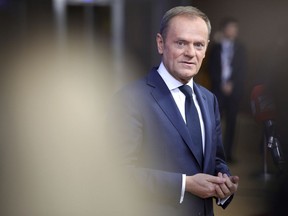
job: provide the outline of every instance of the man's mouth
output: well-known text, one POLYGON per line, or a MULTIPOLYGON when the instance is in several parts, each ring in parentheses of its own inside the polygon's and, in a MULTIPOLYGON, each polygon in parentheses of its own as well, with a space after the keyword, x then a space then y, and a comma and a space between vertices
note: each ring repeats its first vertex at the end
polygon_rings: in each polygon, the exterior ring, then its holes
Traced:
POLYGON ((185 65, 190 66, 196 65, 196 63, 194 62, 185 61, 181 61, 181 63, 185 65))

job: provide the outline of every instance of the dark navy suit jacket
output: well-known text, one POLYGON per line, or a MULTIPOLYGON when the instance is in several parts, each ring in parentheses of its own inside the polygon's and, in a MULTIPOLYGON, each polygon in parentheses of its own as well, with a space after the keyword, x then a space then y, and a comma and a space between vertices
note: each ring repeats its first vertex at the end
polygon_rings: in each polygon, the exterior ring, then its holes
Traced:
POLYGON ((202 199, 189 193, 185 193, 184 199, 183 203, 179 204, 182 184, 182 174, 191 175, 199 173, 203 173, 215 175, 219 172, 230 174, 224 159, 222 144, 220 117, 216 98, 211 92, 194 82, 194 89, 203 117, 205 128, 205 144, 204 165, 199 164, 193 146, 193 141, 190 137, 187 128, 178 108, 166 84, 158 73, 156 68, 153 68, 149 74, 143 79, 133 83, 127 86, 118 93, 115 98, 117 104, 113 106, 114 110, 109 115, 114 122, 113 134, 117 144, 117 149, 121 152, 126 164, 129 169, 130 178, 135 184, 135 188, 142 190, 141 195, 147 199, 146 215, 175 215, 179 216, 208 215, 213 215, 213 205, 212 198, 202 199))

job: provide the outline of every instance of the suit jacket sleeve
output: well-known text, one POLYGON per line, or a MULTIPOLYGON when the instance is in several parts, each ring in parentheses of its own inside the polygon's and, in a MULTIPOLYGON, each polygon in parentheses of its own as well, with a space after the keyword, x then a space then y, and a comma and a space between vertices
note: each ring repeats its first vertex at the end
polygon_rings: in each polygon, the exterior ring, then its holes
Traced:
POLYGON ((120 162, 125 168, 123 171, 125 174, 124 178, 129 182, 130 186, 142 194, 144 198, 149 196, 149 198, 165 200, 174 203, 179 203, 181 194, 182 180, 182 173, 177 173, 160 170, 143 166, 142 156, 143 152, 143 143, 145 142, 143 122, 144 117, 139 102, 139 98, 135 98, 135 93, 129 87, 118 93, 113 99, 113 103, 110 107, 107 120, 108 124, 108 132, 107 137, 110 139, 108 145, 113 146, 113 152, 117 152, 116 157, 120 157, 120 162))

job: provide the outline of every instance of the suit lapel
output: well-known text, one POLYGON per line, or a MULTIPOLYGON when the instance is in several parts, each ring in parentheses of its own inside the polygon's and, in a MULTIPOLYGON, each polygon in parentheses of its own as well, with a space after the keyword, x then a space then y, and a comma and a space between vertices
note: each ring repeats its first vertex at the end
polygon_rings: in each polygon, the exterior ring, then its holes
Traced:
POLYGON ((204 125, 205 131, 205 145, 204 156, 204 160, 203 164, 204 164, 203 168, 205 171, 205 167, 207 166, 211 154, 212 146, 212 139, 211 128, 211 124, 208 106, 206 97, 202 92, 198 86, 194 83, 194 86, 193 86, 197 99, 198 103, 200 107, 204 125))
POLYGON ((185 123, 175 102, 171 93, 163 80, 156 70, 157 69, 153 69, 148 76, 147 84, 153 87, 154 87, 151 92, 152 96, 161 108, 170 121, 174 126, 185 142, 194 155, 200 167, 202 167, 199 162, 196 152, 194 150, 192 140, 189 133, 185 123))

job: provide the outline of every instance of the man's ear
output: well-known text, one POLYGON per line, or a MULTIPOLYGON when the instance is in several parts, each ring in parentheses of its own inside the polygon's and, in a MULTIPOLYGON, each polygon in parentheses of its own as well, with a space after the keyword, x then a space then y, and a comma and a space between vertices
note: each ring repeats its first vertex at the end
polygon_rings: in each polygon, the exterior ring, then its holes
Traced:
POLYGON ((161 56, 163 54, 164 46, 164 41, 162 36, 159 32, 156 36, 157 48, 158 48, 158 52, 161 56))
POLYGON ((210 40, 208 39, 206 48, 205 53, 203 58, 207 57, 206 56, 206 53, 208 46, 210 42, 210 40))

